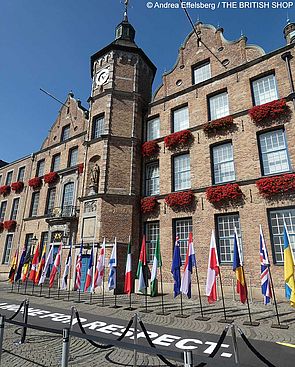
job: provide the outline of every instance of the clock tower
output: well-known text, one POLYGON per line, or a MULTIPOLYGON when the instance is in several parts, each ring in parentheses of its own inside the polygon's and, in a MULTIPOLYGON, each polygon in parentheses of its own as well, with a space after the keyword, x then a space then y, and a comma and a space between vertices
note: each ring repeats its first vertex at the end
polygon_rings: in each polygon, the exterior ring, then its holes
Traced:
POLYGON ((134 259, 134 267, 140 245, 141 229, 140 219, 141 175, 142 166, 141 149, 143 134, 143 117, 147 111, 148 104, 151 99, 152 85, 156 70, 155 66, 141 49, 135 44, 135 29, 129 22, 126 9, 123 20, 116 28, 114 41, 91 57, 92 90, 90 100, 90 111, 88 135, 85 144, 85 172, 82 201, 83 218, 80 230, 80 235, 84 243, 90 243, 94 238, 96 243, 101 243, 104 237, 111 248, 115 236, 118 244, 118 273, 122 275, 118 280, 118 288, 122 290, 127 244, 131 236, 134 259))

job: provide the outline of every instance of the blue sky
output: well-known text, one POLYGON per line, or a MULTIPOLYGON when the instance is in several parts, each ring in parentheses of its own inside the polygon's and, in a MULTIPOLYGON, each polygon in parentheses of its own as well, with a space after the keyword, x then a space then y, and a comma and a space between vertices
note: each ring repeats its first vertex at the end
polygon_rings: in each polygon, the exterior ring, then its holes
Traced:
MULTIPOLYGON (((90 56, 113 40, 115 26, 122 20, 123 6, 119 0, 1 0, 0 27, 0 115, 0 158, 9 162, 38 150, 57 115, 60 105, 39 91, 40 86, 64 101, 68 92, 73 89, 76 98, 80 98, 83 104, 87 107, 87 99, 90 94, 91 83, 89 65, 90 56)), ((179 47, 191 29, 182 9, 147 9, 147 0, 131 0, 131 8, 129 12, 129 19, 137 31, 136 42, 146 53, 158 68, 154 89, 160 84, 162 73, 174 65, 179 47)), ((248 38, 248 43, 254 43, 263 47, 267 52, 283 46, 285 42, 282 31, 286 22, 287 10, 291 19, 295 21, 294 7, 290 9, 266 9, 198 10, 194 9, 189 11, 194 21, 200 20, 204 23, 218 24, 224 28, 224 36, 231 41, 240 37, 241 29, 248 38)), ((212 0, 202 0, 207 3, 212 0)))

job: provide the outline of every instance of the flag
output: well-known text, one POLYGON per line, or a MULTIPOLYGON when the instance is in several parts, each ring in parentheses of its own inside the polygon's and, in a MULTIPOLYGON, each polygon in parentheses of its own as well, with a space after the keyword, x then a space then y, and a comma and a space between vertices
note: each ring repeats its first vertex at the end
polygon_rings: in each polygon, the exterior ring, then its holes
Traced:
POLYGON ((31 255, 31 249, 30 247, 27 251, 24 261, 22 272, 22 282, 28 281, 27 280, 29 274, 31 261, 32 258, 31 255))
POLYGON ((69 251, 65 264, 65 266, 62 279, 62 284, 61 288, 64 290, 66 290, 68 285, 68 278, 70 270, 71 264, 72 249, 72 245, 71 243, 69 251))
POLYGON ((143 236, 142 244, 140 254, 137 271, 136 277, 139 279, 138 286, 138 291, 144 293, 145 293, 147 288, 146 269, 147 264, 146 253, 146 247, 145 236, 143 236))
POLYGON ((124 293, 129 294, 129 296, 132 292, 132 265, 131 246, 131 242, 129 242, 127 250, 127 255, 125 271, 125 278, 124 289, 124 293))
POLYGON ((52 288, 52 285, 53 287, 55 277, 61 262, 61 255, 62 247, 62 243, 61 243, 58 249, 57 255, 56 255, 52 269, 50 274, 49 287, 52 288))
POLYGON ((292 251, 291 245, 288 232, 286 225, 286 223, 284 223, 284 267, 285 289, 285 294, 286 298, 290 301, 290 305, 295 308, 295 289, 294 268, 294 257, 292 251))
MULTIPOLYGON (((91 254, 89 260, 87 272, 86 277, 84 289, 85 293, 86 292, 88 288, 92 285, 93 271, 94 262, 93 257, 94 256, 93 252, 93 248, 92 246, 91 254)), ((92 291, 92 286, 91 289, 92 291)))
POLYGON ((22 270, 24 263, 27 251, 27 245, 25 244, 23 248, 22 253, 17 270, 16 274, 15 281, 16 282, 21 279, 22 271, 22 270))
POLYGON ((109 273, 108 284, 109 290, 116 289, 116 276, 117 258, 117 246, 116 237, 115 239, 115 243, 114 243, 111 255, 109 262, 109 266, 110 270, 109 273))
POLYGON ((260 224, 260 253, 261 273, 260 277, 261 281, 261 288, 264 299, 264 303, 265 305, 269 303, 272 296, 271 288, 270 275, 270 271, 269 269, 270 265, 264 237, 262 229, 262 227, 260 224))
POLYGON ((50 265, 54 264, 53 263, 53 251, 54 245, 52 244, 51 243, 49 252, 46 258, 45 264, 43 269, 41 275, 38 285, 39 285, 43 284, 46 278, 48 270, 49 270, 50 265))
POLYGON ((190 231, 189 236, 188 245, 186 255, 186 259, 184 267, 184 270, 181 281, 181 285, 180 289, 181 293, 187 295, 188 298, 191 298, 191 278, 192 274, 193 266, 196 266, 196 261, 194 249, 193 244, 193 239, 192 234, 190 231))
POLYGON ((245 303, 247 299, 247 289, 245 280, 244 276, 243 265, 243 260, 242 253, 241 249, 239 245, 239 241, 236 228, 235 227, 234 234, 234 248, 233 269, 234 273, 235 271, 237 283, 236 288, 237 292, 240 296, 240 302, 245 303))
POLYGON ((104 238, 102 246, 100 250, 100 255, 99 255, 97 263, 95 272, 94 283, 93 287, 95 288, 102 285, 103 280, 104 276, 105 268, 105 238, 104 238))
POLYGON ((156 296, 157 292, 156 282, 157 274, 157 269, 162 267, 162 262, 160 248, 160 243, 159 236, 158 236, 156 244, 154 256, 152 269, 151 276, 151 296, 156 296))
POLYGON ((81 277, 82 263, 82 259, 83 243, 81 243, 79 254, 77 258, 75 271, 76 271, 75 289, 78 290, 80 290, 81 286, 81 277))
POLYGON ((14 279, 17 267, 18 259, 18 251, 19 251, 17 248, 16 250, 11 263, 11 267, 9 273, 8 279, 10 283, 14 283, 14 279))
POLYGON ((41 276, 42 271, 45 264, 46 252, 46 244, 44 244, 42 252, 40 261, 39 262, 36 274, 35 279, 34 281, 36 285, 37 285, 41 276))
POLYGON ((219 274, 220 274, 219 263, 217 253, 216 243, 214 231, 213 229, 212 231, 210 244, 209 257, 207 274, 206 289, 206 294, 208 301, 209 304, 213 303, 217 301, 217 288, 216 279, 219 274))
POLYGON ((34 282, 36 276, 39 259, 40 251, 40 244, 38 244, 35 251, 32 261, 32 264, 29 276, 29 280, 33 281, 34 282))
POLYGON ((176 239, 174 249, 174 253, 172 262, 171 273, 173 274, 174 284, 174 298, 178 296, 180 293, 181 279, 180 270, 182 263, 181 264, 180 248, 179 239, 177 235, 176 234, 176 239))

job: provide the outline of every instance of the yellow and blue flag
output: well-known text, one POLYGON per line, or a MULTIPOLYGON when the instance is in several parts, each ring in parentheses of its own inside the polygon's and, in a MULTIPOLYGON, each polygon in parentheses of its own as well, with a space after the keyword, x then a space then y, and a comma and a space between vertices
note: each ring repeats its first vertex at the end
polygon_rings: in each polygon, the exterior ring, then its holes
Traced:
POLYGON ((292 307, 295 307, 295 289, 294 268, 294 260, 288 232, 286 225, 286 223, 284 223, 284 236, 283 234, 284 240, 284 267, 285 289, 285 295, 288 300, 289 300, 292 307))

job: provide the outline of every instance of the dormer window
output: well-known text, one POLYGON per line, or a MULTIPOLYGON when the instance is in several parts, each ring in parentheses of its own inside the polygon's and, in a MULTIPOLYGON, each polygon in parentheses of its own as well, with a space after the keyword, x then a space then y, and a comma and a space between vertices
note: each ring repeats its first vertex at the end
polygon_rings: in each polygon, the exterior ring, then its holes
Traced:
POLYGON ((202 82, 206 80, 211 78, 211 68, 210 63, 208 60, 207 62, 200 64, 194 67, 193 68, 193 84, 197 84, 202 82))
POLYGON ((65 141, 65 140, 69 139, 70 133, 70 125, 67 125, 62 128, 61 141, 65 141))

